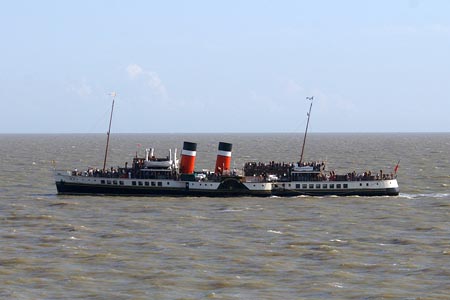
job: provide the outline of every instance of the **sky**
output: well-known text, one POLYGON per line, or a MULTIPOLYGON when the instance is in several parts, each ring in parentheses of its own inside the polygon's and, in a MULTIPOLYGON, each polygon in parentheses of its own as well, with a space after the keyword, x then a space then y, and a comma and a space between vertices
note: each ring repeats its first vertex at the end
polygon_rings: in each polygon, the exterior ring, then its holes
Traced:
POLYGON ((311 132, 450 132, 450 1, 427 0, 305 1, 233 1, 115 1, 111 0, 43 1, 0 1, 0 105, 2 113, 0 120, 0 133, 102 133, 107 131, 112 100, 111 92, 116 92, 112 132, 123 133, 144 133, 303 132, 310 103, 305 98, 314 96, 310 127, 311 132))

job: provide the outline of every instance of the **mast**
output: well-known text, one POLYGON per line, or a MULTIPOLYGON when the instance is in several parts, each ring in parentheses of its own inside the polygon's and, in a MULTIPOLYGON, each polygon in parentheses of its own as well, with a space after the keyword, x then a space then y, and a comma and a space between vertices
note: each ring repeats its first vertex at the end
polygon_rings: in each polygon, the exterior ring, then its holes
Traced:
POLYGON ((114 105, 116 93, 114 92, 113 91, 110 95, 113 97, 112 104, 111 112, 110 116, 108 132, 107 133, 107 139, 105 152, 103 168, 103 172, 105 172, 107 156, 108 152, 109 143, 111 126, 113 114, 114 105))
POLYGON ((306 140, 309 123, 311 112, 313 101, 314 97, 312 96, 310 97, 306 97, 306 99, 311 101, 311 102, 308 114, 306 115, 308 116, 307 121, 304 137, 303 142, 301 154, 299 165, 299 166, 302 164, 303 160, 304 151, 306 140))

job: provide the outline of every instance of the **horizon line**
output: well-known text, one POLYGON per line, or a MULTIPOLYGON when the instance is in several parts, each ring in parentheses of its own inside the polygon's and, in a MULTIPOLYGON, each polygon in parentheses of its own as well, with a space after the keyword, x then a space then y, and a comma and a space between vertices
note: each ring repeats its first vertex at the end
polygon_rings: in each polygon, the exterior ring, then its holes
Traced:
MULTIPOLYGON (((305 132, 275 132, 277 131, 269 132, 237 132, 231 131, 233 132, 119 132, 111 133, 112 136, 118 134, 122 135, 124 134, 128 135, 149 134, 202 134, 200 135, 209 134, 302 134, 305 132)), ((337 132, 329 131, 319 131, 315 132, 309 132, 309 134, 431 134, 446 133, 450 133, 450 131, 335 131, 337 132)), ((74 135, 81 134, 86 135, 86 134, 90 135, 107 134, 106 132, 0 132, 0 135, 74 135)))

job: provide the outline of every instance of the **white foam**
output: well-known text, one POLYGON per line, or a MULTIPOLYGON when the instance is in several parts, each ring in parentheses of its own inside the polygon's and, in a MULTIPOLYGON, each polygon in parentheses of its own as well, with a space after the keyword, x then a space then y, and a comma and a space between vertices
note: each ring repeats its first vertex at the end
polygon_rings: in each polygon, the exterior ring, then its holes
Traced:
POLYGON ((412 194, 400 193, 399 197, 408 198, 406 199, 424 198, 445 198, 450 196, 450 194, 448 193, 426 193, 412 194))

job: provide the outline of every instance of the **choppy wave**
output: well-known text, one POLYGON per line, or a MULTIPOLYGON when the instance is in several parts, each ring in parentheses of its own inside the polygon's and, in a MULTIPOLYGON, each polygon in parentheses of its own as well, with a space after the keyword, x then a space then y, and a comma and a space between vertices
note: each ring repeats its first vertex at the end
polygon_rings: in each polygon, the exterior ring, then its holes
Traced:
POLYGON ((409 199, 426 198, 450 198, 450 193, 422 193, 412 194, 404 193, 400 193, 400 194, 398 197, 409 199))
MULTIPOLYGON (((306 155, 312 160, 320 159, 317 155, 328 156, 327 169, 340 172, 391 169, 401 155, 399 182, 402 193, 395 197, 311 197, 307 196, 256 198, 157 197, 57 196, 51 172, 42 162, 58 161, 58 168, 67 169, 97 166, 103 162, 104 135, 0 136, 0 150, 3 155, 0 164, 0 257, 0 298, 27 299, 285 299, 449 299, 447 286, 450 281, 448 208, 450 204, 448 143, 450 135, 391 135, 313 134, 308 140, 306 155), (426 143, 427 149, 415 146, 426 143), (439 168, 434 168, 435 162, 439 162, 439 168)), ((266 134, 253 138, 248 135, 226 135, 227 140, 237 146, 233 161, 237 168, 247 161, 282 161, 298 159, 298 138, 293 135, 266 134)), ((158 152, 179 146, 185 135, 113 135, 109 165, 121 165, 135 155, 135 145, 150 140, 158 152)), ((200 147, 197 157, 197 169, 211 169, 216 157, 217 143, 224 135, 189 135, 200 147)))

